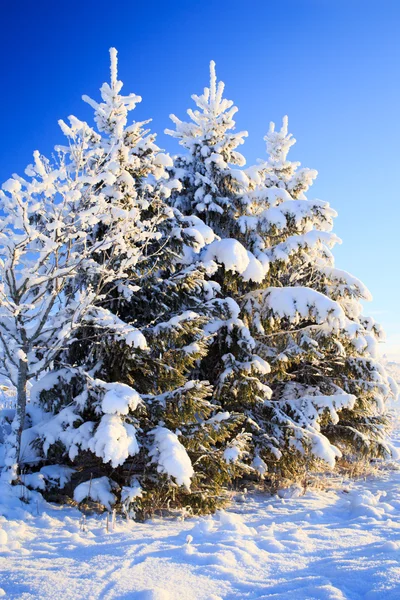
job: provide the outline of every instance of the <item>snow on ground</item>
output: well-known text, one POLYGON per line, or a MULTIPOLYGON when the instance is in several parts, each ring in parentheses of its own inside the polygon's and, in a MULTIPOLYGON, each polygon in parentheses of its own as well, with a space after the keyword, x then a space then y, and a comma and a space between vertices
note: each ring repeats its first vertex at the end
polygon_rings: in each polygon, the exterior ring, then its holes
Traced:
MULTIPOLYGON (((37 503, 37 515, 26 515, 22 506, 0 518, 0 595, 8 599, 73 600, 123 600, 228 600, 239 599, 324 600, 398 600, 400 596, 400 462, 382 470, 378 476, 356 481, 336 481, 336 488, 325 491, 309 491, 305 494, 271 498, 261 494, 240 495, 229 509, 212 517, 183 520, 155 520, 142 524, 117 519, 115 529, 107 533, 105 516, 88 518, 84 524, 78 510, 37 503)), ((395 445, 400 448, 400 426, 393 435, 395 445)), ((0 507, 0 515, 8 512, 0 507)))
POLYGON ((74 509, 50 508, 26 521, 0 519, 0 586, 6 598, 53 600, 61 599, 204 600, 244 598, 249 599, 262 598, 291 600, 400 599, 400 471, 387 471, 378 478, 344 485, 336 491, 308 492, 305 496, 286 498, 268 498, 261 495, 245 496, 228 510, 220 512, 214 517, 181 521, 155 520, 145 524, 117 522, 115 531, 106 532, 105 517, 88 519, 83 531, 80 514, 74 509))

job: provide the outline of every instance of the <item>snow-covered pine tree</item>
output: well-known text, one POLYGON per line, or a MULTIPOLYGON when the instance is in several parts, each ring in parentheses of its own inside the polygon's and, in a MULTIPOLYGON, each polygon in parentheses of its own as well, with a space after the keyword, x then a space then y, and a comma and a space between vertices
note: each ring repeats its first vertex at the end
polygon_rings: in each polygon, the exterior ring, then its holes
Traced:
POLYGON ((253 290, 245 297, 251 332, 257 340, 257 351, 271 363, 270 380, 274 395, 265 405, 270 414, 267 432, 276 447, 275 453, 262 455, 269 468, 293 479, 300 471, 300 456, 306 456, 308 466, 321 459, 333 466, 342 453, 354 458, 388 455, 392 451, 386 437, 387 424, 386 401, 396 391, 394 383, 377 360, 376 343, 384 335, 373 319, 362 316, 361 300, 370 300, 370 293, 360 281, 348 273, 335 267, 331 248, 341 240, 331 231, 336 213, 325 201, 307 199, 305 194, 317 175, 316 171, 300 167, 300 163, 288 161, 287 153, 296 140, 288 133, 287 116, 280 131, 276 131, 273 122, 266 137, 268 160, 248 171, 251 189, 246 196, 248 215, 241 219, 242 229, 250 243, 250 249, 256 254, 261 251, 267 255, 270 267, 262 289, 253 290))
POLYGON ((219 297, 206 304, 211 316, 216 306, 223 309, 223 317, 214 316, 206 330, 215 337, 199 367, 200 376, 210 380, 214 387, 214 399, 226 410, 239 412, 245 417, 245 429, 237 432, 238 438, 233 442, 229 460, 233 461, 242 457, 251 465, 264 469, 258 448, 266 441, 264 418, 264 403, 271 393, 268 383, 269 364, 260 357, 255 348, 256 344, 249 330, 247 316, 242 310, 244 296, 260 284, 268 271, 268 260, 264 252, 251 253, 246 235, 242 231, 241 218, 248 213, 246 192, 249 184, 248 176, 240 169, 245 163, 245 159, 237 150, 247 133, 234 131, 235 123, 233 117, 237 110, 232 102, 223 98, 224 84, 216 80, 215 63, 210 62, 210 85, 201 96, 192 95, 198 110, 187 110, 191 122, 183 122, 175 116, 170 116, 176 128, 165 132, 179 140, 179 144, 186 149, 186 153, 175 158, 172 173, 182 183, 182 188, 174 190, 172 196, 173 205, 188 215, 199 215, 212 229, 218 238, 207 245, 200 256, 214 271, 211 276, 219 285, 219 297))
MULTIPOLYGON (((73 117, 69 124, 60 123, 70 145, 62 150, 69 155, 70 177, 80 182, 82 195, 108 204, 110 218, 92 229, 92 243, 96 243, 123 219, 120 234, 124 250, 118 249, 118 260, 125 274, 110 278, 102 298, 71 346, 57 358, 54 370, 38 382, 32 393, 54 417, 36 428, 48 461, 63 462, 68 457, 68 465, 77 469, 81 483, 75 490, 75 499, 103 499, 106 506, 120 499, 126 509, 144 515, 161 508, 190 505, 195 512, 213 510, 226 499, 220 486, 227 483, 240 467, 226 459, 231 432, 237 429, 240 418, 218 410, 211 400, 212 388, 206 379, 189 377, 206 353, 210 333, 205 333, 209 319, 207 306, 215 297, 218 287, 208 276, 210 269, 195 257, 203 247, 214 240, 214 233, 195 215, 184 216, 165 202, 180 183, 164 170, 172 165, 172 160, 157 147, 154 135, 144 128, 147 122, 128 124, 128 114, 141 99, 136 95, 120 95, 122 84, 118 79, 116 51, 111 49, 111 83, 101 86, 102 103, 83 97, 94 109, 97 131, 73 117), (133 227, 125 227, 127 214, 133 227)), ((92 257, 94 264, 105 265, 116 254, 113 245, 92 257)), ((83 288, 92 282, 90 265, 78 274, 83 288)))

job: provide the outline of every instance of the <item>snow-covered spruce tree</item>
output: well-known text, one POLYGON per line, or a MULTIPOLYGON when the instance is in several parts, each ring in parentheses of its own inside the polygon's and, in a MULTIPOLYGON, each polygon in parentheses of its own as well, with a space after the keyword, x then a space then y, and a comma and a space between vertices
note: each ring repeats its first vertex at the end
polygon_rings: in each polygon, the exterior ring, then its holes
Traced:
POLYGON ((373 455, 390 452, 385 436, 384 402, 391 392, 391 382, 374 358, 374 340, 383 334, 372 320, 361 317, 360 299, 368 299, 369 293, 357 279, 335 268, 330 248, 339 240, 331 231, 335 213, 326 202, 306 200, 305 194, 317 172, 287 161, 287 153, 294 140, 287 132, 287 122, 279 133, 272 126, 267 139, 269 160, 244 172, 232 167, 243 166, 245 160, 236 150, 246 134, 233 132, 235 107, 222 97, 223 83, 216 84, 214 64, 211 62, 211 83, 202 96, 193 96, 199 110, 188 112, 192 122, 184 123, 172 115, 176 130, 166 130, 188 150, 186 154, 175 159, 173 173, 182 183, 182 190, 173 191, 173 202, 187 214, 199 214, 221 239, 213 241, 203 252, 203 260, 213 259, 220 266, 213 278, 220 284, 220 298, 231 299, 232 321, 214 324, 215 340, 199 370, 215 385, 214 397, 224 407, 245 413, 247 431, 251 434, 253 465, 262 475, 268 470, 271 476, 297 477, 301 464, 308 469, 323 462, 333 467, 341 451, 373 455), (273 372, 266 377, 269 362, 273 363, 273 372), (275 390, 270 398, 269 380, 275 390))
MULTIPOLYGON (((239 471, 241 465, 229 461, 231 432, 237 430, 240 417, 219 411, 211 401, 212 389, 207 380, 189 377, 206 353, 211 333, 205 333, 209 317, 205 306, 213 300, 218 287, 208 276, 209 268, 195 258, 202 247, 214 240, 214 233, 196 216, 184 216, 165 201, 180 184, 176 179, 169 178, 165 168, 172 165, 172 160, 157 147, 154 135, 144 128, 147 122, 128 125, 128 114, 141 99, 134 95, 120 95, 122 84, 117 78, 116 50, 111 49, 111 83, 101 86, 102 103, 83 97, 94 109, 97 131, 72 117, 69 125, 60 122, 69 142, 68 152, 71 175, 80 182, 82 195, 109 204, 111 219, 92 228, 92 244, 99 243, 110 227, 116 227, 124 216, 120 233, 125 249, 116 256, 113 246, 93 256, 94 263, 101 265, 114 256, 124 270, 110 279, 101 299, 67 351, 60 354, 53 370, 34 387, 33 394, 54 417, 36 428, 47 460, 66 463, 78 471, 74 496, 78 502, 88 497, 109 506, 119 500, 125 508, 143 516, 157 509, 190 506, 194 512, 212 511, 226 499, 221 487, 239 471), (132 227, 125 227, 127 214, 132 227)), ((90 265, 78 274, 83 288, 92 282, 90 265)))
POLYGON ((310 468, 313 462, 322 460, 333 466, 342 453, 355 458, 388 455, 391 451, 386 435, 388 421, 385 406, 387 400, 395 391, 394 383, 376 359, 376 343, 383 335, 379 326, 370 318, 363 318, 361 300, 370 300, 370 293, 360 281, 348 273, 335 267, 330 249, 341 240, 331 231, 336 213, 326 202, 306 199, 305 193, 317 175, 316 171, 300 167, 299 163, 287 160, 288 151, 295 141, 288 131, 288 123, 285 117, 282 130, 276 131, 273 123, 266 138, 269 159, 248 171, 251 191, 246 195, 248 215, 241 218, 242 231, 251 242, 250 249, 256 254, 261 251, 267 255, 270 267, 262 288, 248 293, 245 302, 252 333, 257 340, 257 350, 271 365, 270 384, 273 390, 272 398, 265 404, 269 415, 268 435, 276 448, 275 455, 280 460, 274 465, 274 456, 262 455, 270 469, 292 478, 300 472, 300 456, 306 457, 306 462, 310 468))
POLYGON ((257 468, 262 473, 265 467, 260 455, 260 449, 270 442, 266 433, 264 403, 272 395, 268 383, 269 364, 256 352, 256 343, 249 330, 247 315, 242 310, 244 296, 262 283, 268 271, 268 260, 265 253, 255 248, 255 253, 250 250, 246 233, 242 232, 241 219, 248 211, 246 194, 249 182, 245 173, 237 167, 244 166, 245 160, 236 148, 243 143, 246 132, 234 133, 235 124, 233 117, 237 110, 233 103, 223 98, 224 84, 216 81, 215 64, 210 62, 210 85, 201 96, 192 95, 198 110, 188 110, 191 122, 183 122, 172 114, 175 129, 165 131, 178 140, 186 150, 185 154, 176 157, 172 171, 182 184, 182 188, 173 191, 172 203, 187 215, 194 214, 201 217, 212 229, 218 238, 207 245, 201 255, 204 262, 216 271, 211 276, 219 285, 219 296, 206 305, 210 312, 217 304, 224 307, 225 313, 224 319, 213 318, 207 326, 207 331, 215 337, 199 367, 201 377, 208 378, 214 386, 214 400, 226 410, 239 412, 245 418, 245 429, 237 431, 238 437, 232 447, 229 459, 233 461, 241 457, 245 459, 250 470, 257 468))

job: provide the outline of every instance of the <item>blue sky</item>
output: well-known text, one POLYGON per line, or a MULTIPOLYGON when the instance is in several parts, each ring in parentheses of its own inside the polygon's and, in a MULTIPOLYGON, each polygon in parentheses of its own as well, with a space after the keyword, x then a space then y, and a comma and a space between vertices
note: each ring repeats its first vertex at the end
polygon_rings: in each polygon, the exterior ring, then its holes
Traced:
POLYGON ((138 2, 134 0, 41 2, 15 1, 2 3, 0 46, 2 65, 0 84, 0 180, 5 180, 14 172, 22 172, 35 148, 48 155, 55 144, 63 140, 56 121, 71 114, 90 120, 90 109, 79 99, 85 93, 97 99, 99 86, 108 76, 108 47, 115 46, 119 51, 119 72, 127 90, 144 96, 134 115, 137 120, 152 117, 160 146, 175 153, 177 144, 161 132, 169 125, 169 112, 182 117, 191 103, 190 94, 199 93, 208 82, 208 61, 216 60, 218 76, 226 83, 226 95, 238 105, 237 128, 249 130, 249 137, 243 149, 249 163, 265 156, 263 139, 270 120, 280 121, 283 114, 289 114, 289 127, 298 141, 290 157, 320 171, 311 195, 328 201, 340 213, 334 230, 344 241, 335 252, 338 266, 353 273, 367 284, 375 299, 365 310, 384 325, 388 336, 387 351, 400 357, 400 212, 398 176, 398 141, 400 137, 399 95, 400 89, 400 4, 395 0, 301 0, 161 1, 138 2))

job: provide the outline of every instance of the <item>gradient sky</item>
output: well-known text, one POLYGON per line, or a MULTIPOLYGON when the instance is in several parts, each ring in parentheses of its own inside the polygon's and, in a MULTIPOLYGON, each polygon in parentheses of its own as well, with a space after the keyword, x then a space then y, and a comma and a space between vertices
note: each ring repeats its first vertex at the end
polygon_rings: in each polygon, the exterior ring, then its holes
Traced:
POLYGON ((119 74, 127 91, 142 95, 144 100, 133 113, 136 120, 153 117, 153 129, 159 133, 158 144, 173 153, 178 149, 177 143, 162 133, 169 124, 168 115, 173 112, 182 118, 191 103, 190 94, 199 93, 208 82, 208 61, 217 61, 217 74, 226 84, 226 96, 238 105, 237 128, 249 130, 249 137, 243 149, 249 165, 266 154, 263 141, 270 119, 279 122, 288 113, 290 129, 298 141, 289 157, 319 171, 319 178, 308 195, 329 201, 339 214, 334 231, 344 240, 335 252, 338 266, 365 281, 375 299, 365 310, 384 325, 389 340, 383 351, 400 358, 400 226, 398 148, 400 133, 399 97, 400 87, 400 3, 396 0, 261 0, 201 1, 71 0, 67 2, 14 0, 0 3, 0 55, 2 59, 0 86, 0 181, 7 179, 13 172, 22 172, 35 149, 49 155, 53 146, 63 140, 56 121, 73 113, 81 119, 91 119, 90 109, 79 99, 85 93, 97 99, 99 86, 109 77, 108 48, 115 45, 119 52, 119 74))

